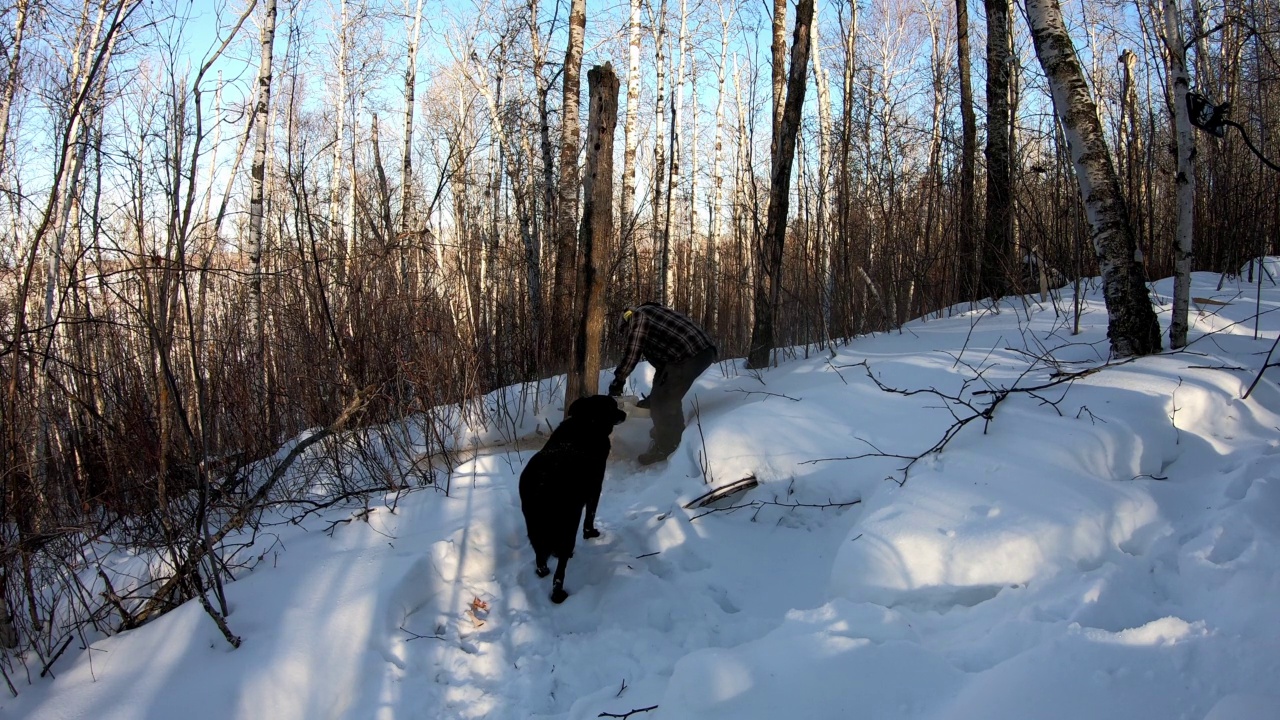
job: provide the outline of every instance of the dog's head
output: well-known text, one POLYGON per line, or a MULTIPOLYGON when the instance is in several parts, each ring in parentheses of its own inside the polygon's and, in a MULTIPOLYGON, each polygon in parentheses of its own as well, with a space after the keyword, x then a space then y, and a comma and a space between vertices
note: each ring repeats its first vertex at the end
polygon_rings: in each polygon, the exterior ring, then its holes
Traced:
POLYGON ((627 416, 619 407, 615 399, 604 395, 596 395, 575 400, 569 407, 566 418, 573 418, 581 420, 592 426, 604 428, 607 432, 611 432, 612 427, 625 421, 627 416))

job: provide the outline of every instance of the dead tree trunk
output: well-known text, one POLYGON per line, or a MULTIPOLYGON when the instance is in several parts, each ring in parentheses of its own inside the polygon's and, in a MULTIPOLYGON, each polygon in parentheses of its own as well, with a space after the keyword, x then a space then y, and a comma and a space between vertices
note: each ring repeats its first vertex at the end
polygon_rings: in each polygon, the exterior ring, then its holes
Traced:
POLYGON ((1108 335, 1115 358, 1157 353, 1161 348, 1160 329, 1149 298, 1144 271, 1113 162, 1105 142, 1102 124, 1064 21, 1058 0, 1027 0, 1026 5, 1036 52, 1050 84, 1055 110, 1062 122, 1101 274, 1108 313, 1108 335))
POLYGON ((815 0, 800 0, 798 5, 786 94, 776 152, 772 162, 769 202, 765 234, 762 240, 761 264, 754 293, 754 320, 747 365, 752 368, 766 368, 769 364, 770 352, 774 342, 774 325, 780 293, 781 273, 788 212, 792 166, 805 95, 811 26, 815 0))
POLYGON ((577 285, 582 295, 575 314, 572 361, 565 398, 565 409, 574 399, 597 394, 601 360, 600 350, 604 324, 603 288, 607 249, 613 236, 613 156, 619 82, 610 63, 592 68, 588 74, 590 97, 586 168, 583 178, 584 209, 578 239, 579 256, 577 285))

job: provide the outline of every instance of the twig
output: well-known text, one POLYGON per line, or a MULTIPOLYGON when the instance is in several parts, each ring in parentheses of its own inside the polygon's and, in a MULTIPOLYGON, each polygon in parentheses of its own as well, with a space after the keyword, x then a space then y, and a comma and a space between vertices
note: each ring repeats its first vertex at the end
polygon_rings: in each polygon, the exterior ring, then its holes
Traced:
POLYGON ((1260 381, 1266 369, 1280 365, 1280 363, 1274 364, 1271 363, 1271 358, 1277 347, 1280 343, 1280 336, 1279 334, 1268 352, 1263 364, 1255 378, 1243 395, 1241 399, 1247 399, 1260 381))
POLYGON ((446 640, 445 636, 437 635, 421 635, 408 630, 402 626, 398 628, 410 636, 406 641, 407 642, 420 639, 429 639, 446 640))
POLYGON ((606 712, 602 712, 596 716, 598 717, 603 718, 621 718, 625 720, 635 714, 648 712, 657 709, 659 705, 655 705, 643 708, 634 709, 624 714, 617 714, 606 712))
POLYGON ((39 678, 44 678, 48 673, 49 675, 52 666, 66 650, 73 640, 73 635, 68 635, 65 641, 62 645, 45 664, 39 674, 39 678))
POLYGON ((752 508, 758 510, 768 506, 773 506, 791 509, 802 508, 822 509, 847 507, 861 503, 861 499, 839 503, 830 501, 824 504, 804 503, 787 503, 764 500, 754 500, 747 503, 719 508, 712 508, 690 518, 690 522, 714 513, 723 512, 730 512, 743 509, 752 508))
POLYGON ((749 396, 757 394, 764 395, 768 397, 777 397, 786 399, 795 402, 799 402, 800 399, 781 394, 763 391, 750 391, 739 388, 729 389, 728 392, 736 392, 745 394, 749 396))

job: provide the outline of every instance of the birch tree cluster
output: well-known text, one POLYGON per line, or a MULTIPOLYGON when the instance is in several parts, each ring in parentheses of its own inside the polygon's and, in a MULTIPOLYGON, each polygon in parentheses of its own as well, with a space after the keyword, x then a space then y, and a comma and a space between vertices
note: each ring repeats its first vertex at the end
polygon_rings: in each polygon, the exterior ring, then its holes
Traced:
MULTIPOLYGON (((620 77, 612 232, 596 238, 604 282, 605 366, 618 350, 612 326, 624 306, 654 299, 686 312, 717 338, 722 355, 767 368, 781 353, 819 351, 864 333, 892 331, 910 319, 1030 292, 1048 296, 1111 268, 1078 175, 1082 139, 1047 78, 1033 21, 1046 5, 1057 7, 1100 133, 1096 139, 1116 181, 1115 202, 1138 254, 1125 261, 1124 290, 1146 296, 1142 278, 1166 278, 1178 266, 1230 274, 1261 271, 1251 259, 1280 250, 1280 181, 1238 135, 1180 137, 1174 111, 1188 90, 1224 103, 1263 156, 1280 159, 1280 3, 1275 0, 1051 0, 808 0, 767 4, 730 0, 220 0, 209 4, 131 0, 0 0, 0 645, 46 662, 68 637, 69 617, 111 632, 195 596, 219 616, 220 583, 237 571, 222 543, 226 521, 257 522, 246 509, 282 448, 309 428, 386 428, 445 406, 491 411, 468 402, 496 388, 554 377, 568 368, 576 304, 586 115, 584 69, 611 62, 620 77), (129 588, 105 587, 96 566, 104 546, 155 553, 153 571, 129 588), (1194 254, 1178 243, 1184 227, 1194 254)), ((429 474, 396 471, 394 431, 376 449, 324 439, 333 496, 436 482, 429 474)), ((1160 348, 1149 335, 1124 355, 1160 348)), ((268 500, 300 497, 282 484, 268 500)))

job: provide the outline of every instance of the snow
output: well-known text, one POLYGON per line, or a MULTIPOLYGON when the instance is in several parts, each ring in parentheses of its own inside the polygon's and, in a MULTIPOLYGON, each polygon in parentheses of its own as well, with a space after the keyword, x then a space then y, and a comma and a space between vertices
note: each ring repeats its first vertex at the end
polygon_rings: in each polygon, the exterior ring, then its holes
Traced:
MULTIPOLYGON (((580 545, 567 571, 568 601, 552 605, 549 581, 535 576, 518 503, 518 473, 560 411, 513 388, 501 394, 515 411, 487 428, 457 413, 449 435, 470 451, 454 469, 448 496, 435 487, 315 514, 296 525, 272 524, 254 542, 264 560, 227 586, 230 626, 245 642, 233 651, 198 604, 188 604, 138 629, 92 640, 89 650, 69 650, 46 679, 18 677, 19 697, 0 700, 0 716, 44 719, 594 718, 603 713, 653 719, 850 718, 990 720, 1109 718, 1256 720, 1280 717, 1280 491, 1280 370, 1274 370, 1242 401, 1280 328, 1280 290, 1263 281, 1261 334, 1254 338, 1255 287, 1198 273, 1191 294, 1228 303, 1192 307, 1192 346, 1003 399, 989 421, 970 421, 940 452, 903 466, 939 441, 953 423, 992 401, 975 391, 1048 384, 1054 371, 1077 372, 1106 361, 1105 312, 1096 290, 1087 295, 1082 335, 1070 335, 1070 291, 1055 306, 1022 298, 914 322, 898 333, 856 339, 836 352, 792 350, 776 369, 752 374, 736 360, 717 364, 694 387, 698 407, 679 451, 666 463, 642 468, 633 459, 647 444, 650 420, 635 417, 617 428, 599 516, 603 537, 580 545), (690 499, 751 474, 760 486, 707 508, 685 509, 690 499), (860 362, 888 389, 938 391, 906 395, 879 389, 860 362)), ((646 391, 652 372, 642 365, 632 389, 646 391)), ((1161 281, 1155 295, 1167 303, 1172 282, 1161 281)), ((119 568, 147 562, 137 557, 113 559, 119 568)))

